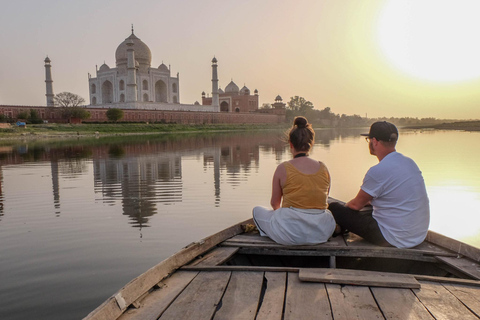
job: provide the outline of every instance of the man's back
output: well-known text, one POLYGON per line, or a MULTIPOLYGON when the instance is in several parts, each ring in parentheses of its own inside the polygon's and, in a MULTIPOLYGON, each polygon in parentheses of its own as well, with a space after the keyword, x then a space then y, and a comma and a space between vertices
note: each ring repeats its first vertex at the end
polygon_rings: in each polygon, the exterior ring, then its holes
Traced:
POLYGON ((371 168, 366 175, 361 189, 372 196, 373 216, 378 223, 383 235, 388 242, 397 247, 411 247, 417 245, 423 241, 427 234, 429 223, 429 202, 423 178, 420 170, 413 160, 397 152, 392 152, 386 156, 376 165, 371 168))

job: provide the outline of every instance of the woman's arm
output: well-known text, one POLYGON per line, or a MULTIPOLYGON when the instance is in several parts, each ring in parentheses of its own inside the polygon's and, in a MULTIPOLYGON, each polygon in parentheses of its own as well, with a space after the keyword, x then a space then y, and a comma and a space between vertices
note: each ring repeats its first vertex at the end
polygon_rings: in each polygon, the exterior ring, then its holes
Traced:
POLYGON ((272 184, 272 188, 271 205, 274 210, 280 208, 283 194, 283 192, 282 188, 286 178, 286 170, 283 164, 280 164, 277 168, 274 174, 272 184))

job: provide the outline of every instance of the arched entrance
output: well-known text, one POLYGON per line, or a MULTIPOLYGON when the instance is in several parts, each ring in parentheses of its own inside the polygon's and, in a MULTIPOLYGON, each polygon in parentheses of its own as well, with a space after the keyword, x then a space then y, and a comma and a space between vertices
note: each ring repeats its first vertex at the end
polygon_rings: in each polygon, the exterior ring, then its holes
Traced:
POLYGON ((111 103, 113 102, 113 86, 111 82, 107 80, 102 85, 102 104, 111 103))
POLYGON ((229 112, 229 106, 228 102, 224 101, 220 104, 220 111, 223 112, 229 112))
POLYGON ((155 101, 158 102, 167 102, 167 87, 165 83, 161 80, 160 80, 156 82, 155 87, 155 101))

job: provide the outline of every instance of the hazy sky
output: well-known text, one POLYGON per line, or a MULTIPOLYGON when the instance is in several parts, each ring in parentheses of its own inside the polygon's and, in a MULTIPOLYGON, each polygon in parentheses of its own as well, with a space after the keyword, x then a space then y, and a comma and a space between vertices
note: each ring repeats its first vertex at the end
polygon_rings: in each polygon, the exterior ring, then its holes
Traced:
POLYGON ((311 101, 318 110, 329 106, 334 113, 365 116, 426 117, 464 119, 480 119, 480 46, 477 35, 480 25, 475 16, 480 10, 480 1, 474 0, 362 0, 245 0, 241 1, 191 0, 114 0, 19 0, 3 1, 0 13, 0 65, 0 104, 31 105, 45 105, 44 60, 47 55, 51 58, 55 93, 66 91, 78 94, 88 101, 88 73, 95 75, 95 66, 105 63, 115 68, 115 49, 129 34, 133 23, 136 36, 148 45, 152 53, 152 67, 157 67, 163 62, 170 66, 173 74, 180 73, 180 103, 201 102, 201 91, 211 94, 211 60, 215 55, 218 60, 219 84, 222 89, 232 80, 241 88, 244 84, 251 90, 258 89, 261 103, 272 102, 279 93, 286 103, 291 96, 300 95, 311 101))

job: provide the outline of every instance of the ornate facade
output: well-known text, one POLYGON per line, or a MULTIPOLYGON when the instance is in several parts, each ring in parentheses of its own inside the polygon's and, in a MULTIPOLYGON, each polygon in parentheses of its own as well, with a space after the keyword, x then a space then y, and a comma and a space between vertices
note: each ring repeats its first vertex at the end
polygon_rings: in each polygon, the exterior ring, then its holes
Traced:
POLYGON ((132 32, 130 36, 123 41, 117 48, 115 53, 116 63, 116 68, 110 68, 105 62, 96 72, 96 77, 89 76, 89 84, 90 104, 93 106, 99 105, 106 106, 113 104, 126 104, 138 109, 142 105, 155 103, 180 104, 179 77, 179 73, 173 78, 170 68, 163 63, 157 68, 151 68, 152 55, 149 47, 136 36, 132 27, 132 32))

